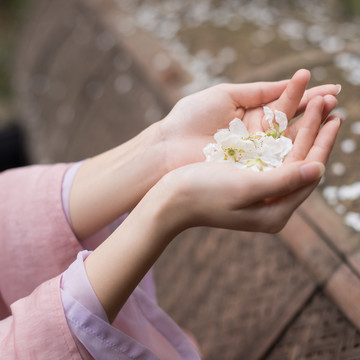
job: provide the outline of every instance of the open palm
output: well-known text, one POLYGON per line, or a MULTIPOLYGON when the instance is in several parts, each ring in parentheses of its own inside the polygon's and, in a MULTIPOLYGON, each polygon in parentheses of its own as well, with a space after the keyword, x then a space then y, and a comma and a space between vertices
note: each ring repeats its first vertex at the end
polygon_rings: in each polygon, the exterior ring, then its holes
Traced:
MULTIPOLYGON (((267 131, 269 124, 264 120, 263 111, 263 105, 284 112, 289 120, 303 112, 310 100, 318 96, 323 97, 323 101, 318 100, 323 112, 322 122, 337 103, 335 96, 338 91, 337 85, 323 85, 305 91, 311 74, 306 70, 300 70, 289 80, 274 82, 261 82, 249 84, 221 84, 184 98, 178 102, 170 113, 161 123, 161 130, 165 140, 164 152, 168 170, 187 164, 204 160, 202 150, 205 145, 213 141, 213 136, 216 131, 222 128, 227 128, 230 121, 237 117, 242 119, 250 132, 261 131, 267 131)), ((302 116, 288 127, 286 134, 295 143, 297 136, 301 133, 300 129, 311 130, 311 138, 315 137, 321 123, 311 123, 311 113, 306 117, 302 116)), ((297 155, 295 160, 304 160, 297 155)), ((298 147, 303 141, 297 141, 298 147)), ((307 153, 301 150, 297 153, 307 153)))

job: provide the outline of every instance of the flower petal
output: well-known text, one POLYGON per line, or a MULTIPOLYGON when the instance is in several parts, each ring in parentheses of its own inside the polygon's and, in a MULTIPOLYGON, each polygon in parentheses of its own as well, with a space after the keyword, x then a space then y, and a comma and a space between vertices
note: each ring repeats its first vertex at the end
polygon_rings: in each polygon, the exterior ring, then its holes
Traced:
POLYGON ((206 161, 220 161, 224 159, 224 153, 220 145, 219 144, 215 144, 211 143, 204 147, 203 152, 206 158, 206 161))
POLYGON ((268 107, 267 106, 263 106, 264 116, 265 116, 265 120, 268 121, 269 125, 271 129, 274 129, 273 121, 274 119, 274 114, 272 110, 268 107))
POLYGON ((282 111, 275 110, 275 121, 278 123, 279 127, 279 132, 281 133, 286 130, 288 123, 288 121, 285 113, 281 112, 282 111))
POLYGON ((234 118, 230 123, 229 126, 230 132, 231 132, 241 137, 243 137, 245 138, 249 136, 249 133, 247 129, 245 123, 244 125, 243 121, 238 118, 234 118))
POLYGON ((214 138, 217 143, 222 144, 222 142, 227 140, 228 139, 230 135, 230 131, 227 129, 220 129, 214 136, 214 138))

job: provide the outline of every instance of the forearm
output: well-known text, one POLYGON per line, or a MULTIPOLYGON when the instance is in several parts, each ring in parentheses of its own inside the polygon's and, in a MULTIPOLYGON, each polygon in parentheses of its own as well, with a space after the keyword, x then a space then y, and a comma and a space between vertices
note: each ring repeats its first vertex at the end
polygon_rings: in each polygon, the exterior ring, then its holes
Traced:
POLYGON ((69 207, 72 226, 77 237, 81 240, 91 235, 134 207, 151 187, 161 178, 166 171, 164 162, 162 138, 158 126, 154 124, 129 141, 113 149, 85 161, 76 174, 71 191, 69 207))
POLYGON ((163 187, 156 185, 141 201, 117 230, 85 260, 85 267, 89 280, 107 315, 111 322, 135 288, 167 246, 174 236, 182 230, 180 220, 182 215, 177 213, 177 202, 173 195, 163 187))

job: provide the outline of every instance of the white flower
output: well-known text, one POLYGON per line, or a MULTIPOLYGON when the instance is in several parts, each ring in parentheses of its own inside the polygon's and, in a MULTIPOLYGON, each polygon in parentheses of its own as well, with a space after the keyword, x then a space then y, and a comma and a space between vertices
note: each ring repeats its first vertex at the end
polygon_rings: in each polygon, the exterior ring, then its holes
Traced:
POLYGON ((281 112, 282 111, 275 110, 275 116, 274 114, 270 108, 264 105, 263 109, 265 117, 269 124, 270 129, 267 133, 272 135, 273 137, 277 137, 281 135, 284 135, 284 131, 286 130, 288 123, 288 121, 285 113, 281 112), (276 122, 274 124, 274 117, 276 122))
POLYGON ((269 107, 263 106, 265 118, 269 124, 270 129, 265 133, 263 132, 249 133, 245 125, 241 119, 236 118, 230 122, 229 129, 225 129, 219 130, 214 136, 216 143, 209 144, 203 149, 207 161, 227 162, 241 169, 249 168, 256 171, 270 170, 281 165, 292 147, 292 141, 284 136, 284 131, 286 130, 288 122, 285 114, 279 111, 275 110, 275 115, 269 107))

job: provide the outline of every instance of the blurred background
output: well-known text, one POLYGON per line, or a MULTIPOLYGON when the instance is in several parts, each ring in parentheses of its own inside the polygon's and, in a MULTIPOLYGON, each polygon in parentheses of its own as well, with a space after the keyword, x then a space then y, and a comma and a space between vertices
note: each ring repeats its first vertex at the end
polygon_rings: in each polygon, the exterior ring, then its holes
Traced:
POLYGON ((12 119, 20 119, 26 131, 28 151, 31 162, 71 161, 94 154, 127 139, 150 123, 160 119, 177 99, 184 95, 223 81, 236 82, 289 78, 296 69, 304 67, 312 71, 312 85, 328 82, 343 84, 338 110, 346 119, 321 188, 327 201, 349 226, 359 230, 360 190, 356 170, 360 161, 356 151, 360 132, 358 90, 360 83, 360 43, 359 2, 352 0, 337 1, 333 0, 319 1, 304 0, 282 1, 261 0, 255 1, 227 1, 204 0, 194 3, 190 1, 138 1, 115 0, 111 2, 111 13, 108 5, 103 5, 98 16, 93 14, 91 8, 96 1, 77 1, 63 9, 57 9, 55 4, 47 7, 39 0, 2 0, 0 6, 0 126, 8 125, 12 119), (107 125, 122 122, 122 134, 103 134, 100 142, 98 132, 112 133, 107 125), (73 132, 84 132, 81 140, 73 132), (90 148, 81 141, 93 142, 90 148), (98 102, 101 114, 95 113, 97 106, 98 102), (90 125, 97 128, 89 134, 90 125), (99 124, 107 124, 104 130, 99 124))
MULTIPOLYGON (((26 164, 76 161, 93 155, 121 143, 164 116, 178 99, 185 95, 220 82, 245 82, 289 78, 298 68, 307 68, 312 72, 311 86, 326 83, 342 84, 337 110, 345 119, 325 175, 319 187, 319 192, 331 211, 355 234, 360 230, 360 176, 359 172, 360 102, 360 2, 353 0, 272 0, 199 0, 195 2, 188 0, 74 0, 70 2, 35 0, 0 0, 0 156, 6 167, 26 164)), ((324 322, 336 324, 332 339, 337 345, 337 357, 360 346, 357 329, 348 324, 336 307, 320 292, 305 299, 302 305, 301 336, 294 319, 280 326, 276 321, 283 305, 288 304, 309 281, 307 273, 290 252, 270 236, 246 235, 241 241, 231 232, 198 229, 183 236, 181 250, 174 248, 160 261, 157 274, 166 273, 158 290, 164 306, 179 322, 193 331, 198 338, 208 359, 260 358, 264 356, 271 359, 300 358, 330 359, 325 334, 331 332, 324 322), (318 324, 317 329, 322 347, 317 342, 317 350, 305 348, 310 336, 309 321, 318 324), (194 295, 181 304, 182 310, 178 308, 184 289, 193 288, 194 295), (253 355, 259 333, 263 336, 262 355, 253 355), (177 274, 185 259, 194 265, 188 273, 177 274), (265 330, 275 326, 279 333, 270 341, 265 330), (351 334, 351 344, 343 349, 344 335, 339 339, 340 334, 351 334), (201 251, 194 244, 194 236, 205 239, 201 251), (168 286, 175 278, 179 278, 178 284, 170 294, 168 286), (194 304, 205 306, 202 311, 195 310, 194 304), (208 314, 218 314, 217 318, 209 321, 208 314), (304 340, 300 347, 295 340, 296 336, 304 340), (313 312, 321 313, 320 319, 314 320, 313 312), (192 279, 193 272, 199 273, 197 280, 192 279), (203 271, 211 262, 211 271, 203 271), (281 341, 287 345, 278 351, 281 341), (224 297, 230 299, 225 306, 224 297)))

